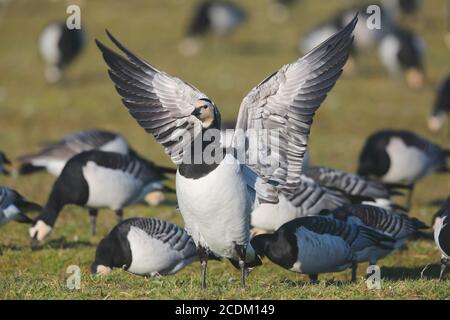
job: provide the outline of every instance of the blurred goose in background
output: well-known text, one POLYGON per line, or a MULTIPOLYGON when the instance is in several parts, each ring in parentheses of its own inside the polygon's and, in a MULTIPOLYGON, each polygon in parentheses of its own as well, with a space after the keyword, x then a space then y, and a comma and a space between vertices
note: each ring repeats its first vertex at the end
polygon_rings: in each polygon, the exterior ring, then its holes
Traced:
POLYGON ((391 76, 396 77, 404 75, 407 85, 412 88, 415 89, 423 87, 425 80, 425 68, 424 64, 425 48, 425 43, 423 39, 412 31, 410 30, 400 28, 396 28, 395 30, 384 36, 379 45, 379 54, 381 61, 391 76))
POLYGON ((428 127, 431 131, 436 132, 440 130, 444 124, 445 120, 450 117, 450 75, 446 76, 439 84, 436 96, 431 114, 428 119, 428 127))
POLYGON ((54 22, 49 24, 44 28, 39 37, 39 51, 47 66, 45 72, 45 76, 48 82, 55 83, 61 79, 64 71, 84 49, 86 43, 84 27, 80 29, 68 29, 65 21, 61 22, 54 22))
POLYGON ((403 194, 395 190, 400 188, 403 186, 392 186, 384 185, 380 182, 368 180, 367 178, 339 170, 321 166, 311 166, 304 170, 304 175, 312 179, 319 184, 324 187, 341 192, 353 202, 358 202, 369 203, 373 205, 388 208, 397 208, 404 209, 390 201, 391 196, 397 195, 401 195, 403 194))
POLYGON ((316 282, 319 274, 333 272, 339 272, 352 267, 352 282, 356 281, 357 263, 365 260, 372 252, 382 249, 392 249, 395 240, 390 237, 365 226, 347 223, 330 217, 315 216, 295 219, 281 226, 275 233, 258 235, 251 239, 251 243, 260 258, 265 256, 274 263, 288 270, 309 275, 312 282, 316 282))
POLYGON ((9 159, 6 156, 4 152, 0 151, 0 174, 9 175, 10 173, 5 167, 6 165, 10 165, 11 163, 9 159))
POLYGON ((427 237, 429 236, 421 232, 421 230, 430 228, 426 224, 416 218, 392 211, 369 205, 353 204, 340 207, 331 211, 323 211, 320 215, 327 215, 339 220, 349 223, 366 226, 395 239, 395 245, 391 248, 381 248, 377 253, 372 255, 369 263, 374 266, 377 261, 383 258, 389 254, 395 249, 401 248, 408 239, 427 237))
POLYGON ((121 268, 131 273, 144 276, 150 276, 169 275, 177 272, 194 261, 198 260, 197 250, 194 242, 186 230, 172 223, 154 218, 132 218, 123 221, 116 225, 106 237, 102 239, 98 245, 96 252, 95 260, 92 265, 91 269, 93 273, 105 274, 110 272, 114 268, 121 268))
POLYGON ((82 152, 97 149, 102 151, 113 152, 124 154, 130 153, 130 148, 126 139, 119 134, 103 130, 95 129, 89 129, 64 136, 61 141, 45 145, 37 152, 20 156, 18 159, 20 165, 19 170, 19 174, 27 174, 42 170, 46 170, 54 176, 59 176, 67 161, 75 155, 82 152))
POLYGON ((361 152, 359 157, 358 174, 365 177, 372 177, 377 179, 386 184, 404 184, 409 185, 411 189, 408 195, 407 206, 409 208, 411 204, 412 191, 414 184, 422 178, 436 172, 449 173, 447 159, 450 155, 450 150, 443 148, 412 132, 404 130, 382 130, 374 133, 368 137, 361 152))
POLYGON ((222 37, 226 36, 230 34, 246 20, 247 14, 244 9, 230 1, 218 0, 203 0, 196 5, 185 37, 181 42, 179 46, 180 53, 184 55, 192 55, 197 53, 200 47, 199 38, 204 36, 210 33, 222 37))
POLYGON ((201 263, 202 287, 206 287, 207 254, 211 252, 217 256, 237 261, 241 270, 241 284, 245 287, 248 262, 259 263, 249 242, 250 230, 250 217, 252 209, 262 203, 278 203, 279 195, 292 196, 300 180, 303 158, 314 114, 336 82, 347 59, 352 39, 352 32, 357 21, 356 17, 347 26, 305 56, 273 73, 251 91, 242 101, 237 122, 236 152, 224 152, 220 140, 220 112, 211 99, 191 85, 160 71, 136 56, 109 34, 109 38, 127 57, 121 56, 97 41, 97 45, 110 69, 109 74, 131 115, 163 145, 177 167, 176 187, 178 204, 187 229, 192 236, 198 249, 201 263), (246 143, 270 151, 272 143, 276 143, 277 151, 253 163, 237 160, 243 156, 248 160, 254 148, 245 148, 246 143), (215 150, 217 156, 210 165, 194 147, 197 138, 202 147, 215 150), (268 140, 260 146, 258 136, 250 134, 266 128, 276 141, 268 140), (204 141, 202 134, 214 134, 214 141, 204 141), (191 139, 177 139, 185 135, 191 139))
POLYGON ((43 210, 41 206, 35 203, 31 202, 27 200, 20 194, 16 191, 7 187, 0 186, 0 224, 4 224, 12 220, 23 223, 31 223, 34 221, 25 215, 28 212, 39 211, 43 210))
POLYGON ((277 23, 281 23, 285 22, 289 19, 290 15, 290 11, 291 11, 293 6, 298 3, 302 1, 299 0, 267 0, 268 4, 268 16, 273 22, 277 23))
POLYGON ((366 12, 367 6, 345 9, 327 21, 307 31, 301 38, 298 44, 299 51, 303 53, 310 51, 319 44, 344 26, 358 13, 359 19, 354 31, 354 41, 352 46, 351 55, 344 70, 350 74, 355 73, 356 69, 356 63, 355 59, 358 54, 371 50, 377 46, 382 38, 393 29, 393 23, 388 15, 381 14, 381 18, 380 29, 369 29, 367 26, 367 20, 371 15, 366 12))
POLYGON ((61 210, 68 204, 73 204, 89 208, 92 235, 96 233, 96 221, 99 208, 109 208, 117 213, 118 222, 122 220, 124 207, 140 202, 149 193, 156 190, 161 191, 170 190, 161 183, 166 178, 166 173, 173 173, 173 169, 163 168, 136 156, 95 150, 79 153, 69 160, 60 175, 55 182, 46 204, 34 225, 28 230, 35 246, 50 233, 61 210))
POLYGON ((444 203, 441 208, 437 213, 435 217, 434 227, 434 236, 436 244, 439 249, 441 253, 441 270, 439 279, 443 281, 447 265, 450 259, 450 197, 448 197, 444 203))

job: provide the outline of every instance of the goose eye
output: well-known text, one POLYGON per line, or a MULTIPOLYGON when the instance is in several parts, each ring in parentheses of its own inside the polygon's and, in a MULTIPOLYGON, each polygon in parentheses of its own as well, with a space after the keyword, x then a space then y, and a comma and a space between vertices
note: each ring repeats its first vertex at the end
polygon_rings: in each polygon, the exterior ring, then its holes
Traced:
POLYGON ((203 108, 206 109, 209 107, 206 105, 204 105, 203 108))

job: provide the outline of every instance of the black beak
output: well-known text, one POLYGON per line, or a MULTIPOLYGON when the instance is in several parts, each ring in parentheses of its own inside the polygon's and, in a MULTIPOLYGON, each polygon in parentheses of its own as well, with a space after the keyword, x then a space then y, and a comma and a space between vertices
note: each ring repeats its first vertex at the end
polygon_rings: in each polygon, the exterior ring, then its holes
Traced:
POLYGON ((203 108, 197 108, 192 112, 192 116, 193 114, 196 118, 197 117, 201 115, 201 109, 203 108))
POLYGON ((32 251, 36 251, 37 250, 39 246, 39 242, 37 238, 37 234, 36 232, 32 239, 31 244, 31 249, 32 251))

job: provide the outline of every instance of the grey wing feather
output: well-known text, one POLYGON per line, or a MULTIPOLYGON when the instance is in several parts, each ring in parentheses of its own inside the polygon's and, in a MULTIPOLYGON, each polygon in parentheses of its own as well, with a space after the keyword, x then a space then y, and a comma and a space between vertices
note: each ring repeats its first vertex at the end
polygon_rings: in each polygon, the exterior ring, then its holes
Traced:
MULTIPOLYGON (((314 114, 339 77, 348 56, 353 37, 352 32, 357 21, 356 16, 346 27, 314 49, 304 57, 291 64, 283 66, 280 70, 269 77, 251 91, 244 99, 241 105, 236 127, 235 145, 240 154, 244 153, 248 159, 254 156, 248 154, 255 151, 251 147, 246 150, 245 141, 240 135, 248 133, 252 129, 258 130, 269 129, 268 136, 263 139, 259 136, 248 136, 247 141, 249 146, 264 146, 265 154, 260 156, 257 150, 258 160, 255 164, 247 162, 249 167, 263 182, 256 185, 249 183, 249 187, 256 188, 257 196, 269 202, 278 202, 277 193, 281 192, 288 197, 293 194, 300 180, 303 159, 314 114)), ((258 181, 252 178, 251 182, 258 181)))
POLYGON ((129 51, 115 39, 112 35, 108 33, 110 39, 125 54, 127 59, 116 53, 96 40, 97 45, 101 51, 105 61, 109 67, 109 75, 122 99, 123 104, 127 107, 130 113, 142 127, 162 144, 174 163, 181 164, 183 157, 183 151, 187 149, 192 141, 201 131, 201 122, 195 116, 191 115, 195 108, 195 102, 199 99, 208 97, 192 86, 181 80, 158 70, 129 51))
POLYGON ((374 181, 371 181, 357 175, 339 170, 325 167, 311 167, 303 171, 305 175, 311 178, 320 184, 326 187, 336 189, 348 195, 366 197, 375 199, 378 198, 389 198, 389 190, 379 183, 374 181))

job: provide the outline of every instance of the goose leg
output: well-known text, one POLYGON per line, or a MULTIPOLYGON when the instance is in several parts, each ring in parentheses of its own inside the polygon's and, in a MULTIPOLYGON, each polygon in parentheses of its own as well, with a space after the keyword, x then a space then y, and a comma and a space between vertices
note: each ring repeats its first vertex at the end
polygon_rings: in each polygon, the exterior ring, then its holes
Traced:
POLYGON ((309 275, 310 283, 311 284, 318 284, 318 274, 311 274, 309 275))
POLYGON ((414 188, 414 184, 411 184, 410 189, 408 191, 406 206, 407 210, 409 211, 411 209, 412 203, 412 199, 414 188))
POLYGON ((123 221, 123 210, 121 209, 119 209, 115 211, 116 213, 117 219, 117 223, 119 223, 123 221))
POLYGON ((245 264, 246 254, 246 245, 235 245, 236 251, 238 252, 239 258, 239 265, 241 273, 241 280, 242 288, 245 289, 246 287, 246 283, 247 269, 245 264))
POLYGON ((356 282, 357 272, 357 262, 354 262, 353 261, 351 269, 352 268, 351 282, 354 283, 356 282))
POLYGON ((201 266, 201 273, 202 289, 206 289, 206 275, 208 258, 208 254, 205 248, 198 246, 197 249, 198 254, 201 266))
POLYGON ((441 269, 439 279, 440 281, 444 280, 444 277, 447 266, 448 260, 449 259, 443 258, 441 260, 441 269))
POLYGON ((91 234, 93 237, 96 233, 96 224, 98 212, 98 209, 89 209, 90 222, 91 230, 91 234))

